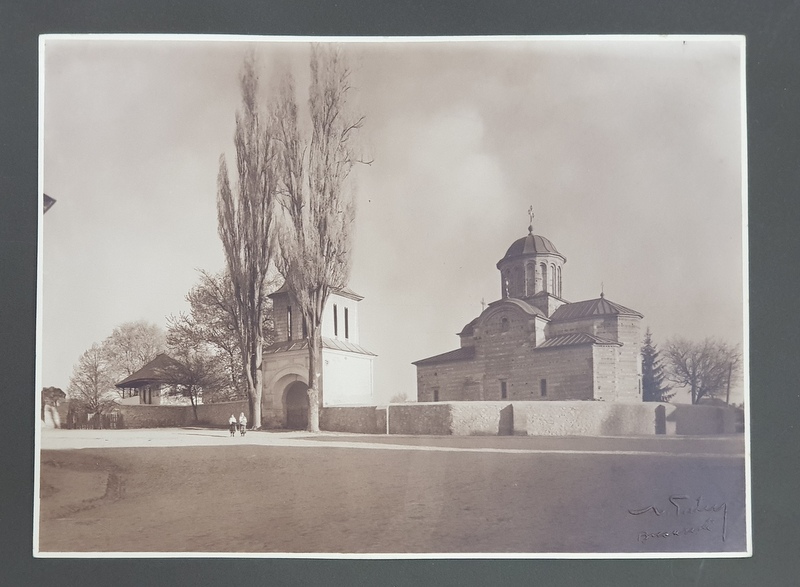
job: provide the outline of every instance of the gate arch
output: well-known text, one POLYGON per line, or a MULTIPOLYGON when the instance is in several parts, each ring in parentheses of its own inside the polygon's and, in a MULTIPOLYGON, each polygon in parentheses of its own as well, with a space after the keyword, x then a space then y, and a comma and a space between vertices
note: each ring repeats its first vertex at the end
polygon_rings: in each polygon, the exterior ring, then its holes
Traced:
POLYGON ((291 383, 286 386, 283 392, 283 401, 284 421, 286 429, 301 430, 308 428, 308 412, 309 408, 308 395, 307 391, 308 387, 304 382, 299 380, 291 383))

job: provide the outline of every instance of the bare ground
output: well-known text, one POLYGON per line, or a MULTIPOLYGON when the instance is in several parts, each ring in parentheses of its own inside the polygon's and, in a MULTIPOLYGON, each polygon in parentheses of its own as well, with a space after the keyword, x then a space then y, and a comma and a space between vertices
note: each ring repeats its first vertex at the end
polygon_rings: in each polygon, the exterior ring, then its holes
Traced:
POLYGON ((280 446, 256 443, 232 443, 207 446, 95 448, 41 451, 40 552, 418 553, 711 552, 745 550, 744 458, 730 453, 738 441, 697 443, 695 455, 677 440, 646 444, 646 451, 663 446, 662 454, 610 454, 615 445, 626 451, 637 444, 629 439, 604 439, 596 444, 601 454, 592 453, 590 440, 513 438, 417 439, 394 442, 450 447, 447 451, 394 446, 392 450, 331 446, 331 437, 316 437, 305 446, 280 446), (541 446, 574 447, 574 454, 508 452, 541 446), (652 505, 656 508, 636 515, 630 513, 652 505), (689 511, 700 497, 700 511, 689 511), (482 446, 500 452, 480 452, 482 446))

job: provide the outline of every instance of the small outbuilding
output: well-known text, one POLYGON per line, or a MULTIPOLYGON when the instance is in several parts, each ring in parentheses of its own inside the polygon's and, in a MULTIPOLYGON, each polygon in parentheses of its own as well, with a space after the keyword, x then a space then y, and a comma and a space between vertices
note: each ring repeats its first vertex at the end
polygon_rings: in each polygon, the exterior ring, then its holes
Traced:
POLYGON ((158 355, 144 366, 115 385, 118 388, 123 390, 123 398, 120 403, 125 404, 139 404, 160 405, 163 391, 165 386, 181 383, 186 373, 184 365, 166 354, 162 353, 158 355))

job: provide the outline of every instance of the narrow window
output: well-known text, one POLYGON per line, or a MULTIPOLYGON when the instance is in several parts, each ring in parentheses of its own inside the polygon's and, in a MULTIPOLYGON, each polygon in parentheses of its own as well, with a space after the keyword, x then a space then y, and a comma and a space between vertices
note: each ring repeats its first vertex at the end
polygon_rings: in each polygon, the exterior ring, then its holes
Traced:
POLYGON ((508 318, 504 317, 503 317, 501 321, 501 332, 508 332, 509 330, 509 322, 508 318))
POLYGON ((557 269, 557 296, 560 297, 562 296, 562 288, 561 273, 561 269, 560 265, 557 269))
POLYGON ((506 399, 507 397, 507 382, 504 380, 500 380, 501 399, 506 399))
POLYGON ((347 340, 349 337, 349 314, 348 309, 346 306, 344 309, 344 331, 345 329, 344 335, 347 340))
POLYGON ((304 339, 309 337, 308 336, 307 321, 304 315, 302 322, 302 336, 304 339))
POLYGON ((334 332, 334 336, 338 336, 338 311, 337 306, 335 303, 333 306, 334 332))
POLYGON ((292 310, 291 306, 287 306, 287 340, 290 341, 292 340, 292 310))
POLYGON ((540 266, 542 277, 542 287, 543 291, 547 292, 549 291, 548 286, 548 273, 546 264, 542 263, 540 266))
POLYGON ((434 402, 438 402, 439 400, 439 390, 438 388, 434 388, 433 391, 433 400, 434 402))
POLYGON ((540 382, 540 391, 541 397, 547 397, 547 384, 546 379, 541 379, 540 382))

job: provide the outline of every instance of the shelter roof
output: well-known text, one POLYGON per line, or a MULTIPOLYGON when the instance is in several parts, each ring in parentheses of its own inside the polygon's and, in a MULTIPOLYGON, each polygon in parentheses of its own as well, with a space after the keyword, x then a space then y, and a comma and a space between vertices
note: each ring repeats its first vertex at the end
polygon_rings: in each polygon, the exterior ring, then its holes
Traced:
POLYGON ((157 356, 137 371, 133 373, 115 385, 119 388, 135 388, 154 383, 170 383, 175 382, 184 374, 186 369, 184 365, 166 354, 162 353, 157 356))

